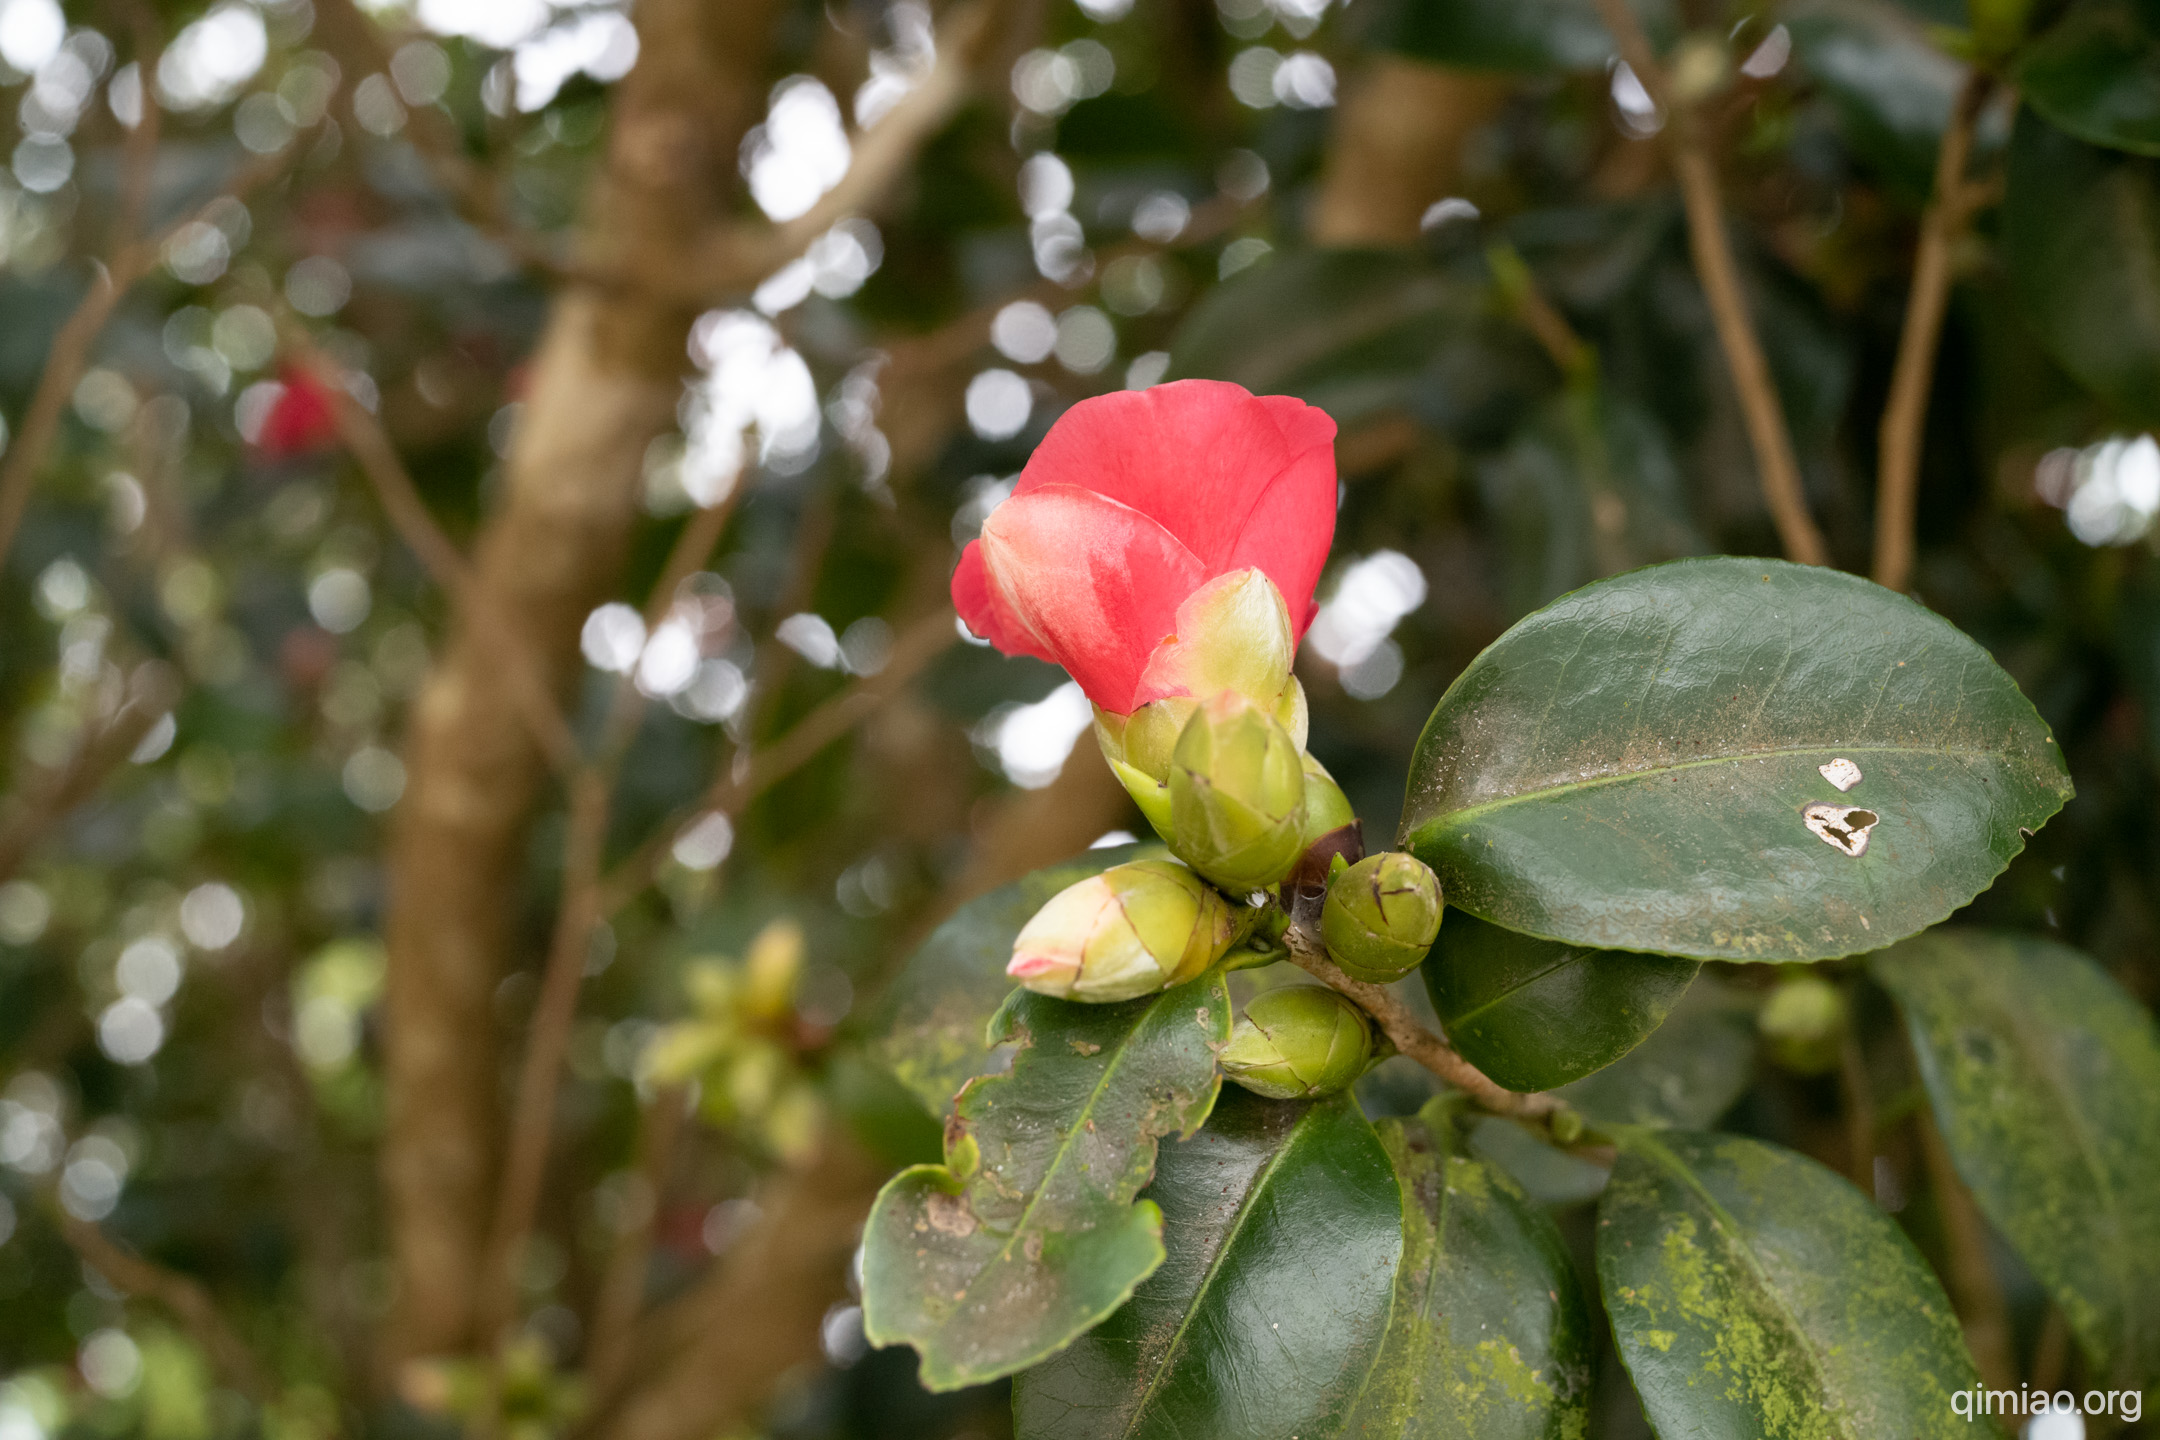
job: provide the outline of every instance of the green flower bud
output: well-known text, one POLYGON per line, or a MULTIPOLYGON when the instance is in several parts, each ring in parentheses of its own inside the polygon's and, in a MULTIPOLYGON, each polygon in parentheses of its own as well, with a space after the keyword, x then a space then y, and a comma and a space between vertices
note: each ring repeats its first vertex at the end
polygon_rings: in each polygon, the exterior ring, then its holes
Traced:
MULTIPOLYGON (((1152 702, 1121 718, 1120 753, 1111 756, 1159 783, 1167 780, 1177 739, 1200 705, 1198 701, 1184 697, 1173 697, 1152 702)), ((1099 720, 1098 737, 1103 733, 1099 720)))
POLYGON ((1007 973, 1038 993, 1079 1001, 1112 1002, 1151 993, 1196 976, 1221 957, 1242 932, 1239 915, 1187 867, 1168 860, 1142 860, 1116 866, 1073 885, 1052 898, 1017 935, 1007 973))
POLYGON ((1338 830, 1359 823, 1354 809, 1343 791, 1317 759, 1307 753, 1301 757, 1305 780, 1306 815, 1303 836, 1307 849, 1338 830))
POLYGON ((1386 983, 1406 974, 1422 961, 1439 932, 1442 918, 1442 890, 1434 873, 1415 857, 1397 852, 1384 852, 1359 861, 1336 876, 1329 887, 1321 918, 1322 937, 1337 963, 1350 976, 1373 983, 1386 983))
POLYGON ((1177 742, 1169 779, 1173 850, 1209 880, 1237 894, 1267 888, 1281 880, 1302 854, 1305 816, 1305 782, 1301 754, 1287 730, 1267 712, 1235 691, 1217 694, 1194 715, 1177 742))
POLYGON ((1358 1007, 1331 989, 1302 985, 1263 992, 1249 1003, 1220 1058, 1221 1069, 1234 1083, 1265 1097, 1277 1099, 1317 1098, 1346 1088, 1361 1075, 1372 1052, 1371 1030, 1358 1007))
POLYGON ((1787 1069, 1803 1075, 1824 1073, 1837 1066, 1847 1011, 1846 999, 1836 986, 1820 976, 1802 973, 1783 979, 1773 988, 1758 1015, 1758 1026, 1770 1045, 1772 1056, 1787 1069))

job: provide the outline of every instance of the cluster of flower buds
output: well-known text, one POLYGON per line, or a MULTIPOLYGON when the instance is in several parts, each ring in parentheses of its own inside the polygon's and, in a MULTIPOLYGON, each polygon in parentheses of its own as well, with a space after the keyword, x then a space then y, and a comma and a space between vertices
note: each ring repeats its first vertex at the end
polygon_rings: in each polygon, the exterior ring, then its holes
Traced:
POLYGON ((1156 694, 1122 715, 1097 706, 1095 733, 1112 768, 1177 858, 1126 863, 1071 886, 1048 902, 1018 936, 1008 972, 1031 989, 1062 998, 1101 1002, 1133 998, 1191 978, 1218 961, 1255 925, 1249 898, 1281 887, 1286 907, 1305 924, 1317 924, 1344 970, 1360 979, 1388 982, 1416 967, 1434 940, 1441 916, 1441 890, 1432 872, 1412 856, 1391 853, 1364 860, 1356 817, 1342 790, 1305 748, 1307 712, 1303 690, 1291 672, 1296 637, 1284 598, 1264 572, 1246 568, 1200 585, 1177 609, 1177 631, 1159 645, 1145 667, 1140 695, 1156 694))
POLYGON ((639 1079, 649 1087, 695 1087, 698 1110, 709 1122, 745 1137, 785 1164, 799 1163, 815 1149, 823 1121, 817 1087, 803 1062, 803 1052, 820 1037, 805 1035, 796 1011, 795 994, 805 959, 804 931, 791 919, 771 921, 754 939, 741 963, 716 958, 692 962, 684 976, 693 1016, 661 1029, 640 1058, 639 1079))
MULTIPOLYGON (((1003 651, 1062 665, 1094 704, 1096 738, 1112 769, 1174 858, 1119 864, 1054 896, 1018 935, 1007 972, 1031 989, 1068 1000, 1110 1002, 1150 994, 1219 964, 1236 969, 1282 957, 1285 930, 1320 935, 1348 975, 1384 984, 1420 963, 1441 924, 1441 888, 1431 871, 1410 855, 1364 856, 1361 830, 1344 792, 1306 749, 1309 711, 1292 667, 1332 537, 1337 500, 1333 420, 1291 396, 1257 396, 1222 381, 1187 380, 1085 400, 1062 415, 962 556, 952 579, 953 602, 971 632, 1003 651)), ((1253 1002, 1223 1058, 1225 1072, 1261 1094, 1312 1097, 1349 1085, 1372 1058, 1372 1033, 1360 1009, 1330 990, 1269 991, 1253 1002)))

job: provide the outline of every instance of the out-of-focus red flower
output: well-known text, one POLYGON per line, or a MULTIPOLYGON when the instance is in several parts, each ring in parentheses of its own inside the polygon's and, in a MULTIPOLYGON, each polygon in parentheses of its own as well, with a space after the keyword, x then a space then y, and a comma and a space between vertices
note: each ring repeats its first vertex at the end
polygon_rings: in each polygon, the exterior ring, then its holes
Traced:
POLYGON ((1010 498, 991 512, 980 539, 967 545, 952 583, 953 602, 971 629, 1006 653, 1031 655, 1062 665, 1101 709, 1122 715, 1165 695, 1145 674, 1159 647, 1175 639, 1179 606, 1210 580, 1249 568, 1263 572, 1283 597, 1296 641, 1316 611, 1312 596, 1333 537, 1337 488, 1332 442, 1337 428, 1325 413, 1290 396, 1257 397, 1233 383, 1188 380, 1084 400, 1063 414, 1031 457, 1010 498))
POLYGON ((258 448, 273 459, 323 450, 336 443, 338 435, 333 396, 311 373, 297 367, 287 367, 278 378, 282 388, 263 421, 257 440, 258 448))

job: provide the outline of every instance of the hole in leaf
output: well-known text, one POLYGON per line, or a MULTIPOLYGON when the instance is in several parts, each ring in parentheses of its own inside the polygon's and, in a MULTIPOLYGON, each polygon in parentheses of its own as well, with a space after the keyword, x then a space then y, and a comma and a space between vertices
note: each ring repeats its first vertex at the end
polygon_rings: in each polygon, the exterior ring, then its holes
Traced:
POLYGON ((1809 830, 1834 848, 1851 857, 1862 856, 1868 847, 1870 830, 1881 818, 1874 812, 1860 808, 1817 802, 1806 806, 1803 811, 1803 820, 1809 830))

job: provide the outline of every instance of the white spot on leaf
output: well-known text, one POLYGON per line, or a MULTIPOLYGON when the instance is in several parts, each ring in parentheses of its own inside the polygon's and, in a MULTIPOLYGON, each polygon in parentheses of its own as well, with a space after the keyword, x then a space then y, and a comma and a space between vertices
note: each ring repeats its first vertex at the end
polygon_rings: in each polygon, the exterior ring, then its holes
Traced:
POLYGON ((1842 757, 1818 767, 1819 771, 1827 781, 1842 792, 1849 792, 1862 780, 1862 773, 1856 764, 1850 760, 1842 757))
POLYGON ((1825 842, 1848 856, 1858 857, 1864 854, 1869 845, 1869 833, 1879 820, 1879 815, 1865 809, 1820 802, 1805 807, 1802 813, 1807 828, 1825 842))

